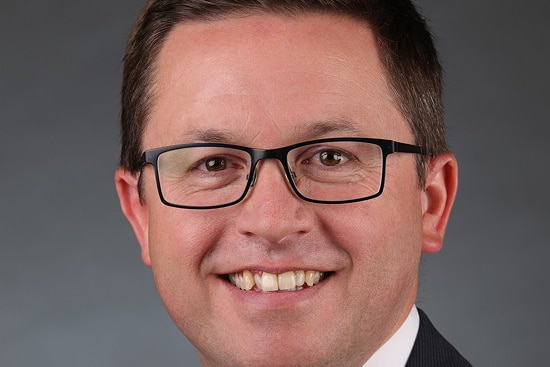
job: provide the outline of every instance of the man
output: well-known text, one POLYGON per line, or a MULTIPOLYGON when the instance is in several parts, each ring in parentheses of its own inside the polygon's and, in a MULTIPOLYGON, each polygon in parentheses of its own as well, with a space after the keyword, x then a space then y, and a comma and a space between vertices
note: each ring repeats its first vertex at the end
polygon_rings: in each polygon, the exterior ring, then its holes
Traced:
POLYGON ((440 250, 457 185, 457 160, 447 151, 442 120, 440 68, 427 26, 409 1, 333 0, 317 1, 161 0, 149 1, 133 31, 125 58, 122 98, 122 164, 116 173, 116 184, 122 207, 136 234, 145 264, 150 266, 161 298, 177 327, 196 346, 203 366, 470 366, 433 328, 424 314, 414 307, 420 255, 440 250))

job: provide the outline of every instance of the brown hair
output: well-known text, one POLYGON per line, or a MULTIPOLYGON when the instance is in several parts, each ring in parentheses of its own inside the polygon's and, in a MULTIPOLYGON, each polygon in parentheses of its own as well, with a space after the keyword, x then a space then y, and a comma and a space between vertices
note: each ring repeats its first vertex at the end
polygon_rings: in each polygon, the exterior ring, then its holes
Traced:
MULTIPOLYGON (((140 171, 141 143, 142 137, 154 96, 152 91, 155 80, 155 63, 161 48, 170 31, 178 24, 188 21, 209 21, 237 14, 260 12, 293 15, 310 12, 341 14, 364 20, 376 35, 381 58, 389 80, 395 102, 412 129, 416 144, 422 146, 429 155, 434 155, 447 151, 443 118, 442 93, 442 71, 430 32, 424 20, 410 0, 149 0, 132 31, 123 61, 124 67, 121 100, 121 124, 122 144, 120 166, 135 172, 140 171)), ((428 157, 419 155, 418 168, 420 183, 423 184, 425 167, 428 157)))

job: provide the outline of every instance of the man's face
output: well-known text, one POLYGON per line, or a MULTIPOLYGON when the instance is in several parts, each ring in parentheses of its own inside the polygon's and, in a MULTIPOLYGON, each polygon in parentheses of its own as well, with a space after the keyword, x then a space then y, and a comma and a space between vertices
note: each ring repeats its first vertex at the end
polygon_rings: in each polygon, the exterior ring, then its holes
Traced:
MULTIPOLYGON (((393 154, 388 157, 384 194, 376 199, 345 205, 323 205, 302 201, 292 192, 279 162, 265 159, 259 163, 257 181, 243 202, 223 209, 189 210, 165 206, 159 200, 152 166, 146 166, 143 172, 144 205, 134 204, 134 227, 140 241, 144 262, 151 266, 160 296, 175 323, 197 348, 204 365, 249 366, 359 366, 395 332, 410 311, 416 295, 417 270, 424 236, 423 219, 426 203, 424 191, 418 189, 414 154, 393 154), (228 281, 229 275, 246 271, 253 274, 310 271, 323 273, 325 277, 318 284, 295 291, 262 292, 241 290, 228 281)), ((202 23, 188 23, 173 30, 161 50, 155 75, 153 108, 143 138, 143 150, 170 145, 202 141, 208 137, 220 142, 267 149, 319 138, 349 136, 382 138, 414 143, 407 123, 397 109, 382 68, 373 33, 363 24, 348 18, 324 15, 307 15, 293 18, 267 15, 255 15, 202 23)))

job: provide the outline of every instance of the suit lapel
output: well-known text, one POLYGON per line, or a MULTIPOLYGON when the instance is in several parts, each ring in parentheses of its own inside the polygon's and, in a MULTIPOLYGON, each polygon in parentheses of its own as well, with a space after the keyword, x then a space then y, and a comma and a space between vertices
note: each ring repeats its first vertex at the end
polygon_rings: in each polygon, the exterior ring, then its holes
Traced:
POLYGON ((419 331, 410 356, 405 367, 472 367, 470 363, 460 355, 460 354, 435 328, 430 321, 427 316, 422 310, 418 309, 420 321, 419 331))

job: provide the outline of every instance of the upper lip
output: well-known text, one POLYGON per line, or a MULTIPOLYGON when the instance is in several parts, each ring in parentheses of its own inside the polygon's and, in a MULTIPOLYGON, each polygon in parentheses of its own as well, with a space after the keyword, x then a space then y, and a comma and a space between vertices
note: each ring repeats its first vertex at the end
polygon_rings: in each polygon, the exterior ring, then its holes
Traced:
POLYGON ((220 273, 220 275, 232 274, 239 273, 244 271, 259 272, 265 272, 273 274, 280 274, 291 271, 298 271, 302 270, 307 271, 329 272, 333 271, 326 268, 313 265, 308 265, 284 266, 270 266, 254 265, 249 266, 242 266, 226 271, 220 273))
POLYGON ((266 254, 258 255, 255 251, 245 252, 238 251, 233 257, 226 253, 217 255, 213 258, 209 258, 206 271, 211 274, 225 275, 239 273, 247 270, 253 272, 265 272, 273 274, 281 274, 290 271, 316 271, 324 273, 333 272, 337 272, 348 265, 346 259, 337 253, 327 252, 317 252, 313 254, 293 252, 292 254, 284 255, 283 254, 270 256, 266 254))

